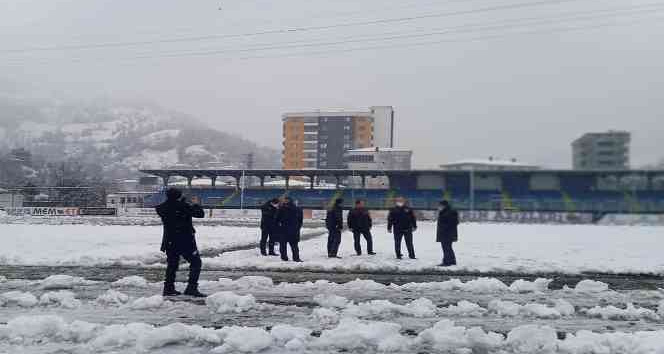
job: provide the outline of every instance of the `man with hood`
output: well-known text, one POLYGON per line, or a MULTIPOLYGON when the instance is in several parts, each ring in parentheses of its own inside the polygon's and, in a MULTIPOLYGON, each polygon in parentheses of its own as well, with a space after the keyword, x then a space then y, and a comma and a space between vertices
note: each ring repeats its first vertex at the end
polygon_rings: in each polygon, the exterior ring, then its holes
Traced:
POLYGON ((444 200, 439 203, 439 209, 437 225, 437 236, 436 241, 441 243, 443 254, 443 259, 440 265, 444 267, 456 265, 456 259, 452 244, 458 241, 458 235, 459 215, 457 211, 451 207, 447 200, 444 200))
POLYGON ((207 297, 198 291, 198 284, 202 263, 197 247, 195 236, 196 231, 193 226, 193 218, 204 218, 204 211, 200 205, 188 203, 179 189, 171 188, 166 191, 167 200, 155 208, 163 223, 163 236, 161 250, 167 254, 167 266, 163 292, 163 296, 176 296, 182 294, 175 289, 176 274, 179 267, 180 258, 184 258, 190 265, 188 284, 184 294, 189 296, 200 297, 207 297))
POLYGON ((395 200, 395 206, 390 211, 388 215, 388 232, 393 233, 396 257, 398 259, 402 259, 401 246, 402 239, 405 239, 410 259, 416 259, 413 242, 413 233, 417 228, 417 221, 413 210, 406 204, 406 200, 402 197, 400 197, 395 200))

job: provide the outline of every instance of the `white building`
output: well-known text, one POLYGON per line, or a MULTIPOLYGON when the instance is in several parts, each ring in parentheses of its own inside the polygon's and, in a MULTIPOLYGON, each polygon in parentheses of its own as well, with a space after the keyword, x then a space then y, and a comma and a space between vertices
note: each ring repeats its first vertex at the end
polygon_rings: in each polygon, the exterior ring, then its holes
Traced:
MULTIPOLYGON (((349 150, 345 156, 345 161, 348 169, 353 170, 410 170, 412 166, 412 150, 400 148, 384 148, 377 147, 373 148, 369 148, 349 150)), ((363 187, 361 177, 351 177, 347 183, 353 187, 384 188, 390 185, 386 177, 381 176, 367 178, 363 187)))
POLYGON ((373 134, 374 146, 390 148, 394 148, 394 110, 392 106, 374 106, 370 108, 371 114, 374 120, 374 130, 373 134))
POLYGON ((0 209, 13 208, 19 208, 23 207, 24 198, 22 194, 9 191, 5 189, 0 188, 0 209))
POLYGON ((515 159, 511 159, 507 160, 503 159, 498 159, 490 156, 488 159, 473 159, 457 161, 456 162, 440 165, 440 168, 446 170, 512 170, 510 171, 519 170, 527 171, 532 170, 539 170, 541 166, 520 162, 515 159))

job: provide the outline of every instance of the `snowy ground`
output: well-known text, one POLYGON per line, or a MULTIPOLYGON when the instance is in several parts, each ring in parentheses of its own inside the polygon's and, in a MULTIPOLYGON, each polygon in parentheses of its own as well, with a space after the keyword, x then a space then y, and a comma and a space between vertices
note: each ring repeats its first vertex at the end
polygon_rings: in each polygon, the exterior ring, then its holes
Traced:
MULTIPOLYGON (((162 230, 161 226, 116 226, 0 224, 0 265, 82 265, 86 266, 113 265, 133 265, 137 266, 152 265, 163 261, 164 255, 160 251, 162 230)), ((254 244, 258 241, 259 233, 255 228, 218 226, 198 226, 197 240, 200 250, 204 253, 218 254, 225 250, 254 244)))
MULTIPOLYGON (((457 250, 460 266, 450 270, 436 268, 440 255, 431 224, 423 223, 415 236, 418 260, 394 260, 391 237, 378 226, 375 231, 377 256, 353 256, 351 236, 345 232, 342 247, 342 261, 325 258, 325 235, 301 243, 305 264, 285 263, 274 257, 259 257, 255 249, 230 251, 207 259, 201 290, 212 296, 199 300, 183 297, 167 299, 160 297, 161 283, 149 283, 144 277, 113 278, 114 268, 99 268, 98 265, 124 264, 124 270, 154 279, 164 270, 153 267, 162 257, 158 250, 161 228, 152 226, 29 225, 0 225, 0 353, 419 353, 588 353, 664 353, 664 287, 661 228, 635 227, 463 224, 457 250), (612 288, 607 284, 582 278, 596 276, 585 273, 576 276, 550 275, 554 272, 577 274, 581 272, 626 273, 613 278, 633 282, 631 286, 612 288), (261 276, 221 278, 210 276, 225 268, 234 269, 234 275, 260 269, 284 282, 261 276), (335 270, 347 273, 365 271, 364 277, 380 279, 331 282, 323 279, 344 279, 335 270), (66 269, 68 274, 90 274, 97 282, 74 276, 58 275, 62 267, 33 267, 37 265, 80 265, 66 269), (517 280, 522 276, 479 277, 472 272, 521 273, 530 280, 517 280), (647 288, 638 280, 644 277, 632 273, 652 273, 647 288), (535 279, 534 274, 546 274, 557 279, 535 279), (50 277, 43 279, 34 276, 46 272, 50 277), (300 282, 306 276, 317 281, 300 282)), ((212 256, 224 250, 249 247, 257 241, 258 230, 251 228, 199 226, 199 244, 212 256)))
POLYGON ((121 279, 116 282, 93 282, 69 276, 55 276, 39 281, 3 280, 0 286, 0 352, 41 353, 61 352, 72 353, 211 353, 285 353, 388 352, 403 353, 426 352, 455 353, 660 353, 664 348, 664 291, 613 291, 602 283, 586 281, 561 290, 550 290, 546 279, 505 284, 495 278, 481 278, 465 282, 454 280, 441 282, 386 285, 367 280, 338 284, 327 282, 274 284, 270 278, 252 277, 203 282, 201 288, 212 295, 205 300, 165 299, 155 295, 160 289, 160 284, 152 284, 139 277, 121 279))
MULTIPOLYGON (((540 273, 611 273, 664 274, 664 257, 661 252, 664 247, 663 228, 654 227, 581 226, 494 224, 464 224, 460 226, 460 242, 454 244, 459 266, 444 269, 435 266, 441 262, 440 244, 435 243, 435 225, 431 223, 422 223, 414 236, 417 260, 396 260, 393 248, 393 238, 382 226, 374 228, 375 256, 355 256, 351 233, 344 233, 340 253, 343 259, 327 259, 325 237, 301 242, 301 254, 305 262, 301 264, 281 262, 277 259, 257 258, 254 250, 229 253, 204 261, 209 267, 220 267, 266 269, 290 269, 354 271, 405 272, 446 272, 453 271, 533 274, 540 273)), ((402 252, 407 255, 404 243, 402 252)))

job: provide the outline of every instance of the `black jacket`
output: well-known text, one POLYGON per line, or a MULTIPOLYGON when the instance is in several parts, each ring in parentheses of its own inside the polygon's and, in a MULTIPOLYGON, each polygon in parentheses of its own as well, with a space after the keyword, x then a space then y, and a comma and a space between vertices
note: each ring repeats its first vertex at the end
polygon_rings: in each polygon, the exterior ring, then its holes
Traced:
POLYGON ((327 211, 326 222, 326 226, 328 230, 339 231, 343 231, 343 210, 341 206, 334 206, 333 208, 327 211))
POLYGON ((276 215, 278 209, 273 206, 269 201, 261 206, 261 221, 260 225, 261 229, 271 232, 276 232, 276 215))
POLYGON ((415 215, 413 210, 410 207, 405 206, 401 207, 395 207, 391 209, 388 215, 388 230, 394 230, 394 232, 410 232, 414 231, 417 227, 417 223, 415 215))
POLYGON ((161 249, 163 252, 170 251, 176 251, 182 254, 190 254, 196 251, 197 247, 195 239, 195 230, 193 226, 192 218, 203 218, 205 214, 201 206, 197 205, 192 205, 180 200, 168 200, 156 207, 156 211, 161 218, 164 228, 161 249))
POLYGON ((364 208, 355 208, 350 211, 348 215, 347 222, 348 228, 356 232, 367 232, 371 230, 372 226, 372 219, 368 210, 364 208))
POLYGON ((458 241, 458 231, 457 227, 459 223, 459 215, 457 211, 451 208, 447 208, 440 211, 438 216, 437 229, 437 235, 436 242, 454 242, 458 241))
POLYGON ((276 216, 276 223, 278 232, 282 241, 299 241, 300 235, 300 231, 303 222, 302 218, 303 214, 301 209, 296 206, 292 203, 283 204, 277 211, 276 216))

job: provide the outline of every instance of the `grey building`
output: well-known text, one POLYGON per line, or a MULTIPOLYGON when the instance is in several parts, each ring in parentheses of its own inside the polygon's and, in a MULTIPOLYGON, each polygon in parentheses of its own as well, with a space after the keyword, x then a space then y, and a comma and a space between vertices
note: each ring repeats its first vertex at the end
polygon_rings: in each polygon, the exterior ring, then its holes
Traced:
POLYGON ((630 151, 631 133, 624 131, 609 131, 602 133, 588 133, 577 139, 572 143, 573 163, 573 168, 581 170, 616 169, 629 169, 630 163, 630 151))

